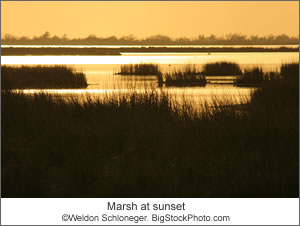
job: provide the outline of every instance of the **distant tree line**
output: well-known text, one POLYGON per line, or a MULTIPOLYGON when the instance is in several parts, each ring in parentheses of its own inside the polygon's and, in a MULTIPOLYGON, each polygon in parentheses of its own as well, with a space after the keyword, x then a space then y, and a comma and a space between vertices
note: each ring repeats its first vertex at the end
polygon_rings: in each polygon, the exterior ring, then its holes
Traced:
POLYGON ((132 35, 124 36, 117 38, 116 36, 112 36, 104 38, 102 37, 98 37, 95 35, 90 35, 85 38, 75 38, 71 39, 64 35, 61 38, 55 35, 51 36, 49 32, 45 32, 45 33, 38 37, 29 38, 25 36, 19 37, 13 35, 7 34, 1 39, 2 45, 260 45, 271 44, 275 45, 294 44, 299 44, 299 37, 291 37, 285 34, 277 35, 260 36, 254 35, 250 36, 239 34, 228 34, 224 36, 208 35, 210 36, 200 35, 193 39, 184 37, 173 39, 167 36, 161 35, 157 35, 149 37, 142 39, 138 39, 132 35))

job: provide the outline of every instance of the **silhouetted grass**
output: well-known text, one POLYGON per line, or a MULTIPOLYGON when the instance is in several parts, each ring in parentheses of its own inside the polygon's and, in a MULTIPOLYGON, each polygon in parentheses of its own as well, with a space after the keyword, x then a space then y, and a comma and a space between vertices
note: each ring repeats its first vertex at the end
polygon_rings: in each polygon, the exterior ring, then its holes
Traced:
POLYGON ((290 109, 286 109, 291 107, 298 111, 299 97, 299 63, 292 63, 290 64, 283 64, 280 69, 281 73, 280 79, 273 79, 268 82, 263 84, 263 86, 254 93, 252 99, 253 104, 259 105, 261 107, 281 111, 286 111, 291 113, 290 109))
MULTIPOLYGON (((177 105, 167 93, 160 93, 153 91, 139 94, 135 92, 127 95, 118 95, 94 101, 88 97, 81 103, 75 98, 64 99, 59 96, 52 96, 47 94, 27 95, 20 93, 2 92, 2 197, 165 197, 299 197, 299 128, 298 83, 293 81, 299 76, 295 74, 283 78, 265 83, 253 94, 253 98, 246 111, 237 110, 231 106, 217 107, 203 106, 201 113, 196 113, 189 104, 177 105)), ((216 100, 215 105, 222 104, 216 100)))
POLYGON ((203 66, 202 74, 205 75, 211 76, 216 75, 220 76, 221 75, 225 75, 223 76, 230 75, 241 75, 242 73, 242 71, 240 67, 237 63, 232 62, 220 61, 222 62, 208 63, 203 66))
MULTIPOLYGON (((234 81, 235 85, 242 86, 256 86, 261 85, 264 83, 272 81, 280 80, 285 79, 283 80, 289 79, 294 80, 295 83, 298 83, 299 65, 298 63, 291 63, 287 64, 282 64, 280 68, 280 73, 276 72, 263 72, 262 68, 258 67, 255 67, 251 69, 246 69, 243 74, 243 75, 240 76, 234 81)), ((283 85, 286 81, 282 81, 278 83, 283 85)))
POLYGON ((252 107, 249 113, 250 120, 258 125, 264 125, 257 132, 257 137, 261 137, 254 142, 261 142, 260 138, 265 140, 269 145, 266 150, 270 159, 280 159, 277 164, 279 164, 285 169, 277 169, 277 176, 273 173, 268 180, 272 180, 278 176, 282 179, 278 180, 278 185, 282 186, 280 193, 291 192, 293 187, 296 195, 296 187, 299 191, 299 181, 292 180, 291 178, 299 177, 299 68, 299 64, 286 64, 281 66, 281 73, 282 79, 274 79, 262 84, 262 85, 252 96, 252 107), (273 140, 275 133, 278 141, 273 140), (289 171, 289 173, 284 176, 283 175, 289 171), (281 149, 281 153, 277 151, 281 149))
POLYGON ((143 64, 135 64, 121 65, 120 67, 120 71, 115 74, 126 75, 156 75, 161 74, 159 67, 157 64, 153 64, 149 63, 150 64, 145 64, 141 63, 143 64))
POLYGON ((295 75, 299 75, 299 63, 285 63, 287 64, 282 64, 280 68, 280 72, 283 77, 289 79, 290 76, 291 78, 292 79, 299 79, 299 77, 295 75))
POLYGON ((262 68, 258 67, 256 67, 249 69, 245 69, 243 75, 237 77, 235 81, 234 82, 235 85, 244 86, 255 86, 260 85, 265 82, 269 81, 276 78, 277 77, 279 78, 279 74, 275 75, 277 74, 275 72, 271 72, 267 73, 263 72, 262 68))
POLYGON ((179 70, 177 69, 173 69, 172 71, 157 75, 158 81, 159 86, 162 86, 164 84, 167 86, 205 86, 207 82, 205 76, 201 75, 201 73, 199 69, 198 69, 196 65, 185 65, 184 69, 179 70))
POLYGON ((1 89, 38 89, 70 88, 86 88, 88 84, 86 78, 84 74, 80 72, 76 72, 72 69, 65 66, 23 66, 19 67, 5 66, 1 66, 1 89))

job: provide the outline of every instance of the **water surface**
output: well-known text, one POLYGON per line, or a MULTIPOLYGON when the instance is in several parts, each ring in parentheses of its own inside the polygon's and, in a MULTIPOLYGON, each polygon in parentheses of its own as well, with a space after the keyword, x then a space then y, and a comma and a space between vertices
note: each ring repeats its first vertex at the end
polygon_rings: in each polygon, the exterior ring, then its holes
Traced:
MULTIPOLYGON (((297 52, 247 53, 240 53, 237 52, 233 53, 133 53, 124 53, 120 56, 2 56, 1 59, 2 64, 11 65, 68 65, 86 74, 89 86, 85 89, 78 89, 42 90, 51 93, 57 93, 63 95, 90 95, 97 97, 113 93, 119 93, 142 92, 155 89, 162 91, 157 84, 157 80, 155 76, 129 76, 115 75, 121 64, 154 63, 159 64, 162 71, 170 71, 176 68, 182 67, 186 64, 196 64, 200 67, 206 63, 221 61, 229 61, 238 63, 243 68, 249 68, 254 66, 258 66, 262 67, 264 71, 279 71, 281 63, 299 62, 299 55, 297 52)), ((227 104, 234 103, 244 103, 248 101, 255 88, 245 87, 237 87, 231 84, 220 85, 218 84, 208 84, 204 87, 182 87, 178 88, 174 87, 162 88, 178 100, 182 102, 183 98, 192 102, 198 103, 211 102, 217 98, 227 104)), ((26 93, 39 92, 41 90, 25 90, 26 93)))

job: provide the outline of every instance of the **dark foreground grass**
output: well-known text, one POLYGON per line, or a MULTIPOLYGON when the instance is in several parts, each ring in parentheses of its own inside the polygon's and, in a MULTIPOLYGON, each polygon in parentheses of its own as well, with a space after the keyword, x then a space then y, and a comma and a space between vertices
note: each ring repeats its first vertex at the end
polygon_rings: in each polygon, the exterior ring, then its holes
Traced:
POLYGON ((67 88, 86 88, 88 84, 86 78, 84 74, 80 72, 76 72, 72 69, 65 66, 23 66, 19 67, 5 66, 1 66, 1 89, 7 90, 8 89, 44 89, 67 88))
MULTIPOLYGON (((283 84, 287 81, 291 82, 293 79, 295 83, 296 82, 297 82, 299 71, 299 63, 285 63, 287 64, 282 64, 280 68, 280 73, 276 72, 264 72, 261 67, 255 67, 250 69, 246 69, 241 76, 238 76, 234 82, 235 85, 240 86, 260 86, 268 82, 282 80, 278 82, 279 84, 283 84)), ((271 85, 273 88, 273 84, 277 84, 275 82, 271 85)))
POLYGON ((156 75, 161 74, 158 64, 152 64, 150 63, 146 64, 143 63, 139 64, 135 64, 121 65, 120 68, 119 72, 115 73, 117 74, 124 75, 156 75))
POLYGON ((207 82, 205 76, 201 75, 201 71, 199 69, 196 65, 185 65, 185 67, 181 69, 174 69, 171 71, 161 74, 157 74, 158 84, 160 86, 164 85, 169 86, 205 86, 207 82))
POLYGON ((240 86, 256 86, 261 85, 266 82, 273 80, 277 80, 280 79, 280 74, 275 72, 264 72, 262 68, 260 67, 256 67, 249 69, 245 69, 245 70, 241 76, 238 76, 234 82, 235 85, 240 86))
POLYGON ((294 75, 299 74, 299 63, 293 62, 295 63, 286 63, 281 65, 280 69, 280 73, 284 78, 291 79, 289 78, 293 79, 298 78, 298 77, 294 75))
POLYGON ((168 95, 151 92, 144 94, 133 93, 126 97, 120 96, 102 101, 94 102, 88 99, 81 105, 75 98, 68 101, 48 95, 27 95, 2 91, 2 197, 165 197, 298 197, 299 187, 299 159, 298 82, 298 74, 294 74, 285 79, 268 82, 255 92, 247 112, 236 111, 231 107, 213 108, 205 107, 202 114, 193 113, 188 105, 181 107, 172 102, 168 95))

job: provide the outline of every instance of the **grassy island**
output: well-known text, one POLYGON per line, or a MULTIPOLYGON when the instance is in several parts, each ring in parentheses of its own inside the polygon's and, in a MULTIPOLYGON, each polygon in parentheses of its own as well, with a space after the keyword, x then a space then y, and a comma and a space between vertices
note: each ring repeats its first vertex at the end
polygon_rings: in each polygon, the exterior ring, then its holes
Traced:
POLYGON ((122 65, 121 64, 120 69, 116 74, 123 75, 149 75, 151 76, 161 74, 158 64, 154 64, 148 63, 150 64, 146 64, 140 63, 142 64, 134 64, 122 65))
POLYGON ((202 75, 200 70, 199 69, 196 65, 187 65, 182 69, 181 70, 173 69, 172 71, 157 75, 158 83, 159 87, 164 85, 169 86, 205 86, 207 82, 205 76, 202 75))
POLYGON ((1 66, 1 89, 46 89, 69 88, 86 88, 88 84, 85 74, 80 72, 76 72, 71 68, 64 66, 23 66, 17 67, 5 66, 1 66))

